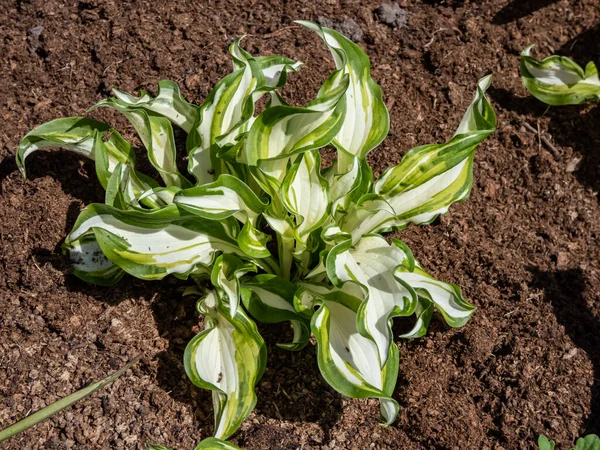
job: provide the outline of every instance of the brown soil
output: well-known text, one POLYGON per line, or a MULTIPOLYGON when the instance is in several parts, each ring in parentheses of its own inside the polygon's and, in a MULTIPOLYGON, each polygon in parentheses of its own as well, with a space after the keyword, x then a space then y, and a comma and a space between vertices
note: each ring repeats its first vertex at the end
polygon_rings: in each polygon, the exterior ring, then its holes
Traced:
MULTIPOLYGON (((186 343, 199 329, 193 303, 182 300, 180 282, 144 283, 129 277, 113 288, 90 287, 74 278, 58 247, 82 206, 104 199, 91 164, 65 152, 40 152, 29 160, 29 181, 17 174, 13 156, 19 139, 32 127, 54 118, 81 114, 113 89, 154 91, 160 78, 178 81, 188 101, 201 102, 211 86, 231 69, 226 47, 234 37, 247 33, 246 48, 253 52, 282 54, 305 61, 306 67, 291 79, 285 94, 294 103, 311 99, 333 64, 315 35, 291 26, 294 19, 326 19, 352 29, 372 60, 374 77, 381 85, 392 116, 391 136, 370 157, 376 173, 395 163, 413 146, 446 140, 451 135, 470 100, 477 79, 493 71, 495 80, 490 95, 499 118, 498 131, 478 149, 475 161, 475 184, 471 198, 433 225, 398 233, 428 270, 443 280, 457 283, 479 309, 470 323, 458 330, 448 330, 438 320, 424 339, 400 342, 400 375, 395 396, 402 406, 398 421, 390 428, 379 427, 377 401, 344 400, 320 379, 313 348, 290 354, 273 346, 286 327, 262 328, 270 346, 268 369, 258 388, 258 406, 232 441, 249 449, 530 449, 541 432, 568 448, 580 434, 600 431, 600 250, 595 240, 600 232, 600 106, 546 108, 526 95, 518 74, 518 54, 527 44, 536 43, 540 55, 561 52, 583 62, 600 56, 600 8, 598 0, 563 0, 399 1, 408 14, 408 26, 399 29, 377 9, 382 1, 198 1, 36 0, 2 1, 0 16, 0 112, 3 123, 0 138, 0 428, 110 372, 140 352, 144 361, 108 388, 7 443, 2 449, 141 449, 145 440, 187 450, 212 432, 211 395, 195 388, 186 378, 181 361, 186 343), (524 123, 539 129, 556 146, 554 154, 524 123)), ((127 124, 115 115, 102 116, 124 131, 127 124)))

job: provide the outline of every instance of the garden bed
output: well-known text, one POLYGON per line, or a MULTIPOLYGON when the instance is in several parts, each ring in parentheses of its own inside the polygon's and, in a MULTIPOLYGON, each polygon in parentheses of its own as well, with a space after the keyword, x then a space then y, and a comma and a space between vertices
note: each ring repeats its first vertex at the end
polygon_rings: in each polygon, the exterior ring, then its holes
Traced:
MULTIPOLYGON (((463 286, 464 297, 479 307, 472 320, 461 329, 450 329, 435 319, 426 338, 400 341, 400 375, 394 397, 402 406, 397 421, 388 428, 379 427, 377 400, 345 400, 320 378, 312 345, 300 353, 287 352, 273 345, 290 332, 287 325, 260 329, 269 347, 267 370, 258 387, 258 406, 231 441, 247 449, 532 449, 539 434, 546 434, 566 449, 579 435, 600 430, 600 248, 596 241, 600 231, 600 107, 594 106, 547 108, 524 91, 519 75, 519 52, 534 42, 539 56, 561 53, 583 63, 600 59, 600 9, 596 0, 468 1, 400 1, 409 21, 377 9, 381 1, 267 2, 146 2, 38 0, 9 3, 0 14, 0 113, 2 118, 0 164, 0 428, 114 370, 136 354, 143 354, 142 362, 111 386, 3 445, 8 449, 141 449, 146 441, 189 450, 213 431, 211 395, 194 387, 184 373, 182 358, 186 344, 201 328, 193 303, 181 297, 183 283, 174 279, 159 284, 126 277, 114 288, 91 287, 75 278, 59 246, 83 206, 104 199, 92 163, 65 152, 37 152, 28 163, 29 180, 23 180, 13 159, 18 142, 32 127, 57 117, 79 115, 115 88, 130 92, 145 89, 155 92, 159 79, 177 81, 186 100, 200 104, 212 85, 231 70, 227 47, 239 35, 248 35, 243 45, 252 53, 287 55, 307 64, 298 74, 292 74, 283 93, 290 103, 301 104, 312 98, 334 66, 317 36, 292 24, 294 19, 311 19, 337 28, 359 42, 371 59, 373 78, 381 85, 391 117, 390 136, 368 156, 377 176, 414 146, 448 140, 468 106, 477 80, 490 72, 495 76, 488 95, 498 115, 498 131, 480 145, 475 156, 473 193, 468 201, 451 206, 451 214, 431 224, 392 234, 407 242, 422 265, 437 278, 463 286)), ((94 111, 93 116, 109 121, 135 143, 134 131, 116 114, 94 111)), ((408 325, 398 319, 396 336, 408 325)))

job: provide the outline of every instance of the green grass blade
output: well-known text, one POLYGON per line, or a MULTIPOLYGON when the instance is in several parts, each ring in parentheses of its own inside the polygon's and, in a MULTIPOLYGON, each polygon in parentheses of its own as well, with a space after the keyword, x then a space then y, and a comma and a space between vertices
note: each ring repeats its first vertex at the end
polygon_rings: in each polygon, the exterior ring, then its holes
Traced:
POLYGON ((91 395, 98 390, 103 388, 113 382, 122 375, 142 358, 142 355, 138 355, 122 368, 104 379, 61 399, 8 427, 0 432, 0 443, 26 430, 66 408, 83 399, 91 395))

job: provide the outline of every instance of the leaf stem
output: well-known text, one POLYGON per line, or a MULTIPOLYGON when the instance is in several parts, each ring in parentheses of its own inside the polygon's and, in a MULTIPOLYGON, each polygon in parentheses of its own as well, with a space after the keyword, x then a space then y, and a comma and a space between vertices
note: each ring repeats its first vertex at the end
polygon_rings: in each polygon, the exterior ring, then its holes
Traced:
POLYGON ((285 280, 290 280, 291 274, 291 270, 293 259, 294 239, 277 234, 278 248, 279 258, 281 271, 281 275, 285 280))

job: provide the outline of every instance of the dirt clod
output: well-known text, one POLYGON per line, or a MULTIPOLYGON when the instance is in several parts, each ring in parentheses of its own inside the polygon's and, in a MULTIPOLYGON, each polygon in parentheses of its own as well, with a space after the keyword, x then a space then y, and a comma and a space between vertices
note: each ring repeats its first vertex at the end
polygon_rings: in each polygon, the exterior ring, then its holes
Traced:
POLYGON ((408 22, 408 16, 407 12, 396 3, 391 4, 383 3, 374 11, 376 16, 380 22, 387 25, 392 27, 401 28, 406 26, 408 22))
POLYGON ((32 27, 28 30, 28 34, 31 36, 35 37, 39 37, 42 33, 44 29, 44 27, 40 25, 32 27))

